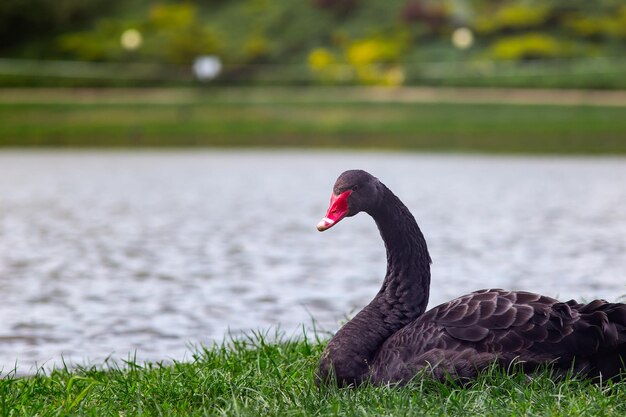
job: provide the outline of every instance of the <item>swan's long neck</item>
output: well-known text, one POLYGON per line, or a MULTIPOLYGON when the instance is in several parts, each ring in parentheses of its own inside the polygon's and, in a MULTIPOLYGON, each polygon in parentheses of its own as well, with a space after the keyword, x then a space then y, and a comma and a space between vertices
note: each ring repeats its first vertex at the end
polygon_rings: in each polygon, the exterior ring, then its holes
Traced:
POLYGON ((383 186, 384 190, 383 204, 371 214, 376 222, 385 245, 387 257, 387 272, 381 290, 373 301, 392 306, 391 314, 397 318, 396 323, 400 323, 401 327, 418 317, 425 311, 428 301, 430 282, 430 266, 431 260, 424 237, 413 216, 408 209, 390 190, 383 186))
POLYGON ((369 365, 384 342, 387 338, 423 313, 428 302, 430 279, 430 258, 425 240, 414 218, 405 205, 387 188, 382 186, 383 197, 380 204, 369 213, 375 220, 385 244, 387 255, 387 272, 382 287, 374 299, 350 321, 343 326, 329 343, 323 355, 320 365, 320 378, 328 378, 332 372, 340 385, 357 384, 368 377, 369 365))

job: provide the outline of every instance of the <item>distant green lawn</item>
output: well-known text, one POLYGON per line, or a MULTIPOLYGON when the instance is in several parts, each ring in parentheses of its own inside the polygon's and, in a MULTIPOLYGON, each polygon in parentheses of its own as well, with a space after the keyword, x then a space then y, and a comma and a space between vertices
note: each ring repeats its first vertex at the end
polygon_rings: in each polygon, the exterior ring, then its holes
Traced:
POLYGON ((209 93, 185 95, 172 100, 163 99, 152 102, 144 98, 100 101, 96 96, 86 100, 69 93, 64 100, 30 100, 22 98, 13 102, 6 98, 0 101, 0 147, 181 147, 185 146, 327 148, 495 152, 589 154, 626 154, 626 107, 613 106, 486 104, 440 103, 344 100, 336 90, 331 100, 321 95, 301 100, 294 89, 293 98, 284 93, 277 97, 271 95, 235 96, 209 93))
POLYGON ((404 388, 363 386, 357 389, 319 388, 314 384, 314 376, 324 343, 290 340, 267 342, 258 334, 249 340, 236 342, 227 347, 217 346, 198 351, 191 362, 170 365, 140 364, 132 360, 121 368, 114 367, 106 371, 95 367, 70 371, 62 369, 51 374, 24 378, 6 377, 6 369, 0 381, 0 415, 49 416, 64 415, 117 416, 195 416, 218 415, 273 416, 313 416, 317 415, 360 416, 404 415, 430 416, 626 416, 626 381, 595 384, 585 380, 567 378, 556 382, 546 370, 529 378, 520 372, 508 375, 501 369, 493 368, 483 373, 476 381, 464 386, 419 378, 404 388))

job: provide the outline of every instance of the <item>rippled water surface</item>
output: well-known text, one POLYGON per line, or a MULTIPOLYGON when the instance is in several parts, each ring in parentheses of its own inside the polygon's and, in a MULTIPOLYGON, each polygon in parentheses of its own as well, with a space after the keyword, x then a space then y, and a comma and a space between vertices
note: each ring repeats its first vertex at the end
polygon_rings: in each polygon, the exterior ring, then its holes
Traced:
POLYGON ((405 154, 270 152, 204 152, 184 153, 0 153, 0 369, 32 373, 37 365, 60 363, 62 357, 75 363, 97 363, 108 356, 125 359, 136 350, 138 358, 152 360, 184 359, 192 345, 222 340, 225 334, 280 325, 288 335, 301 334, 298 325, 309 327, 313 316, 322 330, 335 331, 339 322, 369 301, 376 294, 385 271, 384 248, 372 219, 363 213, 322 234, 314 227, 325 212, 334 180, 346 168, 368 169, 389 186, 413 212, 426 236, 433 260, 431 306, 479 288, 498 287, 536 291, 566 299, 602 297, 613 301, 626 293, 626 159, 488 157, 405 154))

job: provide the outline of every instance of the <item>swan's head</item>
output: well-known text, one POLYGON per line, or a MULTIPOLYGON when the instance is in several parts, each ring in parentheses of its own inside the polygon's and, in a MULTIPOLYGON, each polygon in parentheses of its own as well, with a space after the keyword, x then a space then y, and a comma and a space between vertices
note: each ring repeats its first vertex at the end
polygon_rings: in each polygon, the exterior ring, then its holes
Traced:
POLYGON ((326 216, 318 223, 317 228, 320 232, 326 230, 333 226, 345 217, 353 216, 362 211, 368 212, 378 204, 380 199, 380 188, 381 184, 378 179, 365 171, 361 170, 349 170, 341 174, 335 183, 331 197, 329 207, 326 216))

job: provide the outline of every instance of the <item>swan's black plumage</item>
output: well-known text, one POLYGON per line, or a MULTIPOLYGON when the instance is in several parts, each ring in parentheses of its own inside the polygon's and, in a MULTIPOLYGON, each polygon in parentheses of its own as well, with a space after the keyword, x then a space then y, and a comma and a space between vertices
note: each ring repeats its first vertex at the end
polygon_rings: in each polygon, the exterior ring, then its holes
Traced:
MULTIPOLYGON (((382 183, 365 171, 354 170, 344 172, 338 179, 333 190, 335 197, 348 191, 348 217, 364 210, 374 218, 385 244, 387 255, 387 273, 380 291, 370 303, 338 331, 322 354, 318 375, 319 382, 335 379, 340 385, 357 385, 367 380, 375 384, 405 383, 423 370, 436 378, 472 379, 477 372, 495 362, 507 366, 519 362, 525 371, 531 371, 541 365, 552 364, 557 371, 571 371, 594 378, 614 378, 626 371, 626 304, 596 300, 584 305, 572 300, 564 303, 552 298, 528 292, 491 289, 477 291, 440 305, 426 312, 430 282, 430 258, 425 240, 413 216, 402 202, 382 183)), ((324 230, 336 223, 320 228, 324 230)))

